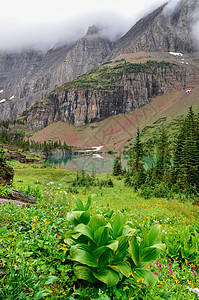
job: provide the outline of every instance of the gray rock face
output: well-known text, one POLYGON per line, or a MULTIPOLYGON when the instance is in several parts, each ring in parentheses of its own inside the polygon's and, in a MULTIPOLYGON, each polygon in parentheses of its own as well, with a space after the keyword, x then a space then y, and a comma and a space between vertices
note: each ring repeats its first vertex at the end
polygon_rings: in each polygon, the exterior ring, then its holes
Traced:
POLYGON ((116 46, 111 55, 113 57, 115 57, 122 53, 129 53, 141 51, 166 52, 170 51, 179 52, 193 52, 198 50, 195 45, 194 40, 192 34, 192 26, 194 13, 199 5, 198 0, 180 0, 174 11, 168 11, 166 4, 163 5, 139 21, 117 42, 116 46))
MULTIPOLYGON (((162 52, 166 51, 183 52, 193 52, 197 50, 193 38, 191 28, 192 26, 194 13, 199 5, 198 0, 180 0, 174 11, 167 13, 165 4, 150 14, 139 21, 118 41, 114 43, 101 36, 97 28, 93 26, 89 28, 86 36, 75 43, 51 50, 46 53, 32 50, 27 50, 21 53, 15 54, 10 54, 0 53, 0 121, 10 119, 15 119, 21 116, 23 112, 48 95, 56 86, 60 86, 64 83, 73 79, 104 62, 123 53, 130 53, 140 51, 151 51, 162 52), (2 99, 8 100, 1 103, 2 99)), ((76 104, 71 102, 70 108, 76 104)), ((79 123, 83 122, 80 119, 79 123)))
POLYGON ((169 92, 177 88, 183 89, 184 85, 184 72, 183 68, 176 66, 160 67, 159 63, 154 63, 154 68, 150 71, 133 73, 129 74, 120 74, 111 88, 106 90, 100 90, 92 88, 83 89, 75 87, 52 93, 51 95, 40 104, 36 105, 28 111, 23 114, 26 116, 28 128, 34 130, 39 130, 54 122, 61 121, 69 121, 77 126, 80 126, 89 123, 102 120, 113 115, 130 112, 148 103, 152 97, 169 92))
POLYGON ((7 99, 5 103, 0 103, 0 120, 15 119, 20 116, 21 116, 23 111, 29 108, 38 101, 46 97, 55 87, 73 79, 102 63, 113 48, 113 43, 105 38, 99 37, 92 26, 88 31, 86 36, 73 45, 67 45, 57 49, 52 49, 45 54, 41 52, 30 50, 25 51, 20 54, 0 54, 0 91, 4 90, 0 95, 0 99, 7 99))

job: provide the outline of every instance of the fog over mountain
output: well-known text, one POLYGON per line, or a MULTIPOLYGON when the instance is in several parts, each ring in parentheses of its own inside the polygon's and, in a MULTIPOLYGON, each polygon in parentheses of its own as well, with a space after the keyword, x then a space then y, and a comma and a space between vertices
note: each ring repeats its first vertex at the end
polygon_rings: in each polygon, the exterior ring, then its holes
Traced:
MULTIPOLYGON (((94 10, 92 2, 88 0, 80 3, 77 10, 72 6, 66 10, 65 1, 57 0, 55 7, 43 0, 40 6, 38 0, 34 1, 32 9, 25 14, 17 14, 18 5, 23 3, 27 5, 23 0, 19 0, 15 3, 9 19, 3 13, 0 20, 5 26, 0 26, 0 49, 7 50, 14 53, 0 52, 0 99, 1 103, 0 120, 15 119, 20 116, 37 102, 43 99, 58 86, 72 80, 98 66, 121 55, 126 55, 142 51, 163 53, 174 52, 180 52, 191 57, 197 54, 199 47, 199 0, 181 0, 177 1, 171 0, 168 4, 164 1, 140 0, 136 6, 135 2, 126 0, 121 3, 112 3, 112 11, 109 1, 105 10, 98 6, 106 2, 102 0, 94 10), (87 2, 91 3, 88 11, 85 6, 87 2), (47 51, 34 51, 39 48, 47 51), (60 10, 55 10, 58 5, 60 10)), ((183 61, 179 64, 188 68, 190 62, 183 61)))
POLYGON ((112 40, 114 40, 127 32, 139 18, 151 11, 156 7, 166 1, 164 0, 139 0, 136 4, 135 1, 123 0, 122 2, 108 1, 103 0, 98 3, 89 0, 83 1, 76 1, 72 3, 62 0, 57 0, 55 4, 46 0, 38 1, 40 0, 31 1, 19 0, 12 0, 1 3, 0 30, 0 50, 18 51, 24 48, 30 48, 48 50, 58 43, 63 43, 67 44, 75 41, 84 36, 87 30, 90 25, 96 25, 103 28, 100 33, 112 40))

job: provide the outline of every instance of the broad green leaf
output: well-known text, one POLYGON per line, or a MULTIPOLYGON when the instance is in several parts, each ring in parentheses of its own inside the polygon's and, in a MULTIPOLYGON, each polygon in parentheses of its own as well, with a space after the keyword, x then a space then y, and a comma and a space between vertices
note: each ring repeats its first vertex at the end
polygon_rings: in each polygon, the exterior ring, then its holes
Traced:
POLYGON ((119 241, 116 240, 111 242, 107 245, 107 247, 115 252, 117 251, 119 245, 119 241))
POLYGON ((75 231, 80 233, 86 236, 92 240, 94 242, 95 242, 93 237, 93 233, 91 229, 90 230, 90 226, 84 224, 80 224, 75 227, 75 231))
POLYGON ((113 252, 117 251, 117 250, 119 243, 118 241, 112 241, 112 242, 104 246, 99 247, 95 250, 92 252, 93 256, 97 258, 97 259, 108 249, 115 251, 113 252))
POLYGON ((90 219, 90 213, 86 211, 73 211, 71 215, 74 217, 69 219, 76 225, 77 225, 81 223, 85 224, 86 226, 89 223, 90 219))
POLYGON ((137 240, 135 236, 132 236, 129 241, 129 244, 131 257, 135 265, 138 266, 139 262, 139 246, 137 240))
POLYGON ((132 274, 131 269, 130 263, 126 261, 127 262, 122 262, 112 265, 108 265, 108 267, 109 267, 118 273, 120 273, 124 275, 126 277, 128 277, 132 274))
POLYGON ((89 195, 87 202, 85 206, 85 211, 86 211, 90 208, 91 204, 92 197, 90 196, 89 195))
POLYGON ((118 274, 114 271, 110 269, 106 268, 102 268, 104 269, 100 269, 99 272, 93 272, 94 277, 100 281, 106 284, 108 286, 106 287, 111 287, 116 285, 119 281, 119 274, 118 274))
POLYGON ((97 282, 96 278, 93 276, 92 272, 88 267, 84 266, 77 264, 79 265, 75 265, 73 269, 75 274, 78 279, 80 279, 85 280, 91 283, 93 283, 97 282))
POLYGON ((140 255, 141 255, 141 262, 152 262, 150 261, 155 260, 160 253, 161 251, 161 249, 154 248, 150 247, 146 247, 146 249, 145 247, 140 255))
POLYGON ((159 243, 152 245, 151 248, 156 248, 162 250, 166 249, 166 244, 160 243, 159 243))
POLYGON ((111 259, 113 255, 112 249, 111 251, 108 247, 106 250, 106 252, 105 250, 99 258, 98 261, 98 268, 103 268, 107 267, 107 266, 110 262, 111 259))
POLYGON ((107 250, 107 246, 101 246, 103 247, 99 247, 91 253, 93 254, 93 256, 97 258, 95 259, 99 259, 99 257, 107 250))
POLYGON ((150 271, 149 270, 141 269, 137 268, 136 270, 135 268, 135 272, 139 279, 140 277, 144 279, 144 283, 150 286, 154 286, 157 282, 158 280, 158 276, 154 274, 150 271))
POLYGON ((98 229, 98 228, 106 225, 106 221, 104 217, 101 215, 96 215, 92 217, 91 218, 89 224, 89 226, 93 233, 94 232, 98 229))
POLYGON ((84 224, 87 225, 89 223, 90 219, 90 213, 87 211, 86 211, 82 213, 79 219, 79 222, 84 224))
POLYGON ((93 251, 90 248, 88 253, 87 249, 88 251, 88 247, 86 250, 81 249, 81 247, 77 247, 77 245, 73 246, 72 246, 70 250, 70 254, 71 260, 76 261, 85 265, 92 267, 97 267, 97 262, 96 258, 91 255, 93 254, 89 254, 93 251))
POLYGON ((125 225, 123 228, 122 235, 124 235, 131 236, 135 234, 136 230, 136 229, 133 228, 128 225, 125 225))
POLYGON ((116 254, 114 258, 114 263, 119 262, 121 262, 123 260, 127 253, 127 250, 129 247, 128 239, 130 239, 126 236, 119 236, 121 237, 117 238, 118 243, 119 243, 116 254))
POLYGON ((116 238, 122 234, 122 231, 126 221, 124 216, 121 212, 117 212, 114 217, 112 223, 112 227, 113 233, 116 238))
POLYGON ((151 246, 157 241, 161 231, 160 225, 158 224, 156 224, 156 225, 152 227, 149 233, 149 246, 151 246))
POLYGON ((144 246, 149 247, 149 235, 146 228, 144 226, 143 231, 143 238, 144 246))
POLYGON ((84 211, 85 210, 84 207, 83 202, 77 197, 74 198, 74 199, 76 203, 77 209, 74 210, 80 211, 84 211))
POLYGON ((94 239, 98 247, 100 247, 106 245, 108 241, 108 228, 105 226, 101 227, 99 227, 94 233, 94 239))

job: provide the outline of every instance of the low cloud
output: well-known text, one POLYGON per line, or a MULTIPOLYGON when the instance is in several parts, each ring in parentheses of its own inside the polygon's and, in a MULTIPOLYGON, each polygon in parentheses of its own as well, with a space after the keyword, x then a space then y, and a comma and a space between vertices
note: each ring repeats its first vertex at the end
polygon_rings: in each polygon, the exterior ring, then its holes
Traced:
POLYGON ((89 26, 96 25, 102 29, 101 32, 102 35, 114 40, 126 33, 140 17, 162 4, 166 0, 140 0, 136 4, 129 0, 125 0, 121 3, 116 3, 112 1, 106 3, 106 0, 95 4, 92 1, 86 0, 84 4, 77 0, 76 4, 67 2, 63 0, 57 0, 57 6, 48 2, 47 0, 39 0, 31 1, 29 6, 25 0, 13 1, 14 8, 11 12, 8 2, 4 2, 2 9, 3 14, 0 20, 0 49, 6 51, 20 51, 24 48, 31 48, 47 50, 57 44, 70 43, 74 42, 85 35, 89 26), (61 12, 55 8, 60 5, 61 12))
POLYGON ((101 35, 113 40, 123 35, 129 28, 130 24, 129 20, 120 14, 109 12, 96 12, 98 13, 84 14, 84 16, 77 16, 72 19, 64 21, 47 22, 47 23, 42 22, 30 23, 25 24, 18 21, 16 22, 12 22, 0 21, 0 27, 5 29, 4 31, 0 31, 0 49, 6 51, 19 51, 25 48, 32 48, 44 50, 51 48, 58 43, 71 43, 76 41, 85 35, 89 26, 95 25, 101 28, 101 35))
POLYGON ((193 20, 192 23, 192 37, 195 44, 195 45, 198 49, 199 51, 199 3, 196 4, 196 9, 193 15, 192 20, 193 20))
MULTIPOLYGON (((122 12, 102 9, 97 11, 82 12, 80 11, 72 15, 67 14, 67 18, 63 18, 64 12, 62 12, 62 16, 57 16, 53 19, 50 18, 42 20, 40 15, 37 19, 37 14, 35 13, 32 18, 20 19, 17 13, 10 18, 2 17, 0 20, 0 50, 7 51, 20 51, 25 48, 32 48, 36 49, 47 50, 57 45, 68 44, 73 43, 85 35, 89 26, 95 25, 101 29, 100 35, 108 38, 114 40, 125 34, 138 20, 166 2, 168 0, 139 0, 139 4, 133 4, 134 10, 131 10, 129 3, 129 14, 122 12)), ((188 0, 191 5, 195 3, 197 9, 192 17, 192 33, 195 43, 199 47, 199 0, 188 0)), ((164 10, 165 14, 171 14, 176 8, 179 3, 185 0, 170 0, 164 10)), ((18 7, 17 2, 16 3, 16 8, 18 7)), ((125 5, 128 1, 124 2, 125 5)))

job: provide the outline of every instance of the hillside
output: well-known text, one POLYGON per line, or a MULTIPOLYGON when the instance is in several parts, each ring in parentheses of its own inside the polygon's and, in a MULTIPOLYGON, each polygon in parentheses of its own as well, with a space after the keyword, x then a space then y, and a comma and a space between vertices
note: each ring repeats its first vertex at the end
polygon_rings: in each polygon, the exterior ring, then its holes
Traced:
POLYGON ((148 104, 128 114, 121 114, 107 118, 107 119, 100 122, 85 125, 80 127, 76 127, 68 122, 61 122, 53 123, 45 128, 35 133, 31 137, 31 139, 36 141, 53 140, 59 140, 73 146, 80 147, 83 149, 91 147, 105 145, 101 150, 102 151, 116 150, 114 151, 122 150, 125 145, 130 145, 132 139, 136 133, 138 125, 142 129, 146 127, 145 132, 146 138, 150 137, 152 133, 158 129, 157 125, 154 125, 158 120, 168 124, 173 120, 183 115, 188 111, 188 107, 192 105, 195 109, 199 107, 199 88, 196 86, 188 96, 185 91, 176 91, 168 95, 162 95, 155 98, 148 104))

